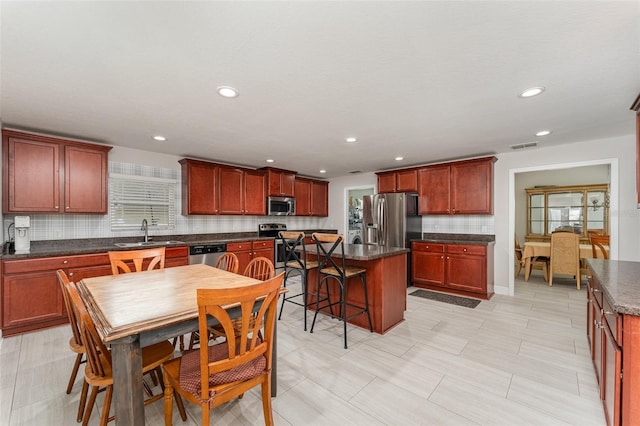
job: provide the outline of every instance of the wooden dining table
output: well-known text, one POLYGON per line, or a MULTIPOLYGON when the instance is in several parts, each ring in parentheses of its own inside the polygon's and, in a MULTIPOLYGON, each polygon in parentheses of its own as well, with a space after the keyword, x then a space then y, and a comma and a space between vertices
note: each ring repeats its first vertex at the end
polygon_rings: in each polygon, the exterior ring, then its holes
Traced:
MULTIPOLYGON (((549 258, 551 255, 551 242, 525 242, 523 248, 523 253, 522 255, 525 261, 525 281, 528 281, 531 270, 531 260, 536 257, 545 257, 549 258)), ((580 259, 593 258, 593 252, 591 244, 579 244, 579 255, 580 259)), ((608 252, 609 249, 607 245, 605 248, 608 252)))
MULTIPOLYGON (((143 272, 87 278, 78 282, 77 287, 103 341, 111 347, 112 354, 114 386, 113 398, 116 424, 145 425, 141 348, 198 330, 198 310, 196 296, 196 288, 215 288, 242 287, 260 282, 255 279, 232 273, 203 264, 196 264, 143 272)), ((272 396, 276 395, 276 340, 274 336, 274 352, 272 370, 272 396)), ((230 315, 234 309, 240 314, 238 307, 230 306, 230 315)))

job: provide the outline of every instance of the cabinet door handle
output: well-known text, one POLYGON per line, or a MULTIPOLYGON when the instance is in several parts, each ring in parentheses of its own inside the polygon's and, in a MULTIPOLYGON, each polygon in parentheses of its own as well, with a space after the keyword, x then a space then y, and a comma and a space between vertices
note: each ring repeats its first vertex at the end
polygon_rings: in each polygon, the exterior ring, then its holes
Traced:
POLYGON ((63 263, 63 264, 67 264, 68 262, 68 260, 64 260, 63 263))
POLYGON ((602 323, 596 320, 594 320, 594 324, 596 328, 600 329, 604 328, 603 327, 602 323))
POLYGON ((600 292, 600 290, 596 288, 594 288, 593 291, 594 293, 599 292, 600 292))
POLYGON ((616 314, 610 311, 606 311, 605 310, 604 315, 608 315, 611 316, 616 314))
POLYGON ((65 209, 67 210, 71 207, 68 206, 67 205, 65 209))
POLYGON ((56 204, 55 209, 59 209, 59 206, 57 205, 56 204))
POLYGON ((464 247, 463 252, 467 252, 467 249, 465 248, 464 247))
POLYGON ((75 274, 72 272, 70 272, 69 275, 71 277, 75 274))

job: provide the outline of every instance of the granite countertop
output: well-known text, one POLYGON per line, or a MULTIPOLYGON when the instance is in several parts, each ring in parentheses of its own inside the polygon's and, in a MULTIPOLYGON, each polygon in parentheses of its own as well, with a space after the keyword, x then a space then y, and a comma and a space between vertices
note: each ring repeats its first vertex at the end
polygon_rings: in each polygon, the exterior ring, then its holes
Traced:
MULTIPOLYGON (((130 243, 142 241, 142 237, 123 237, 117 238, 76 239, 60 240, 31 241, 29 254, 16 254, 4 253, 0 256, 3 260, 75 255, 103 253, 111 251, 140 249, 144 247, 117 247, 115 243, 130 243)), ((155 246, 175 247, 180 246, 191 246, 205 244, 226 243, 240 241, 274 240, 274 237, 259 237, 257 232, 239 232, 236 233, 194 234, 176 235, 150 235, 150 241, 159 243, 155 246)), ((306 233, 311 232, 320 232, 335 233, 335 230, 301 230, 306 233)), ((153 247, 153 244, 145 247, 153 247)))
MULTIPOLYGON (((345 259, 354 260, 367 261, 404 254, 410 252, 409 248, 391 247, 386 247, 374 245, 356 244, 348 244, 344 244, 345 259)), ((315 245, 306 245, 305 248, 307 254, 317 254, 317 249, 315 245)), ((328 250, 331 246, 331 244, 325 244, 328 250)))
POLYGON ((495 236, 487 234, 456 234, 434 233, 423 233, 422 238, 414 241, 430 242, 448 244, 461 244, 484 245, 495 244, 495 236))
POLYGON ((640 316, 640 272, 640 262, 608 260, 602 259, 586 259, 589 266, 595 277, 602 285, 604 294, 610 302, 614 310, 621 314, 640 316))

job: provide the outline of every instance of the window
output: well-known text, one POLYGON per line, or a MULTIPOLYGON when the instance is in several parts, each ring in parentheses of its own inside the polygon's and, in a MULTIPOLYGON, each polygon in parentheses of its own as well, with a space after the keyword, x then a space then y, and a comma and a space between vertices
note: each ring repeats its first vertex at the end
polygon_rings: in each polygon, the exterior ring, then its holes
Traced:
POLYGON ((109 182, 111 231, 128 230, 139 230, 143 220, 147 218, 149 229, 174 229, 176 220, 176 180, 172 179, 143 176, 126 175, 114 173, 110 173, 109 182))
POLYGON ((552 232, 560 230, 570 231, 580 235, 582 242, 588 241, 588 231, 598 231, 608 234, 609 218, 608 214, 609 208, 608 185, 604 184, 592 185, 556 187, 556 186, 527 188, 527 241, 548 241, 552 232))

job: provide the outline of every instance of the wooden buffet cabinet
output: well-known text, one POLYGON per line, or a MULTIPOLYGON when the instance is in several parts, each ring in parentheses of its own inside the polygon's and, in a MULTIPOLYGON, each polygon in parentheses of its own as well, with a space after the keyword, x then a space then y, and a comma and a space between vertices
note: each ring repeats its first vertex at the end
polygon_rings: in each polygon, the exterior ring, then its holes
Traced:
POLYGON ((3 213, 73 213, 106 214, 108 209, 108 154, 111 146, 97 145, 3 129, 3 213))
MULTIPOLYGON (((63 269, 71 280, 75 282, 85 278, 112 274, 109 258, 106 252, 102 253, 34 258, 2 259, 2 272, 1 313, 0 324, 3 336, 9 336, 25 332, 67 323, 67 316, 59 282, 56 275, 56 270, 63 269)), ((166 247, 165 267, 188 265, 188 247, 184 246, 166 247)))
POLYGON ((609 426, 628 426, 638 424, 640 417, 640 342, 640 292, 637 287, 637 277, 640 272, 640 262, 611 261, 600 259, 588 259, 590 274, 588 278, 587 297, 587 334, 590 350, 606 420, 609 426))
POLYGON ((425 242, 413 241, 411 249, 411 277, 413 286, 484 299, 489 299, 494 294, 493 253, 493 243, 477 244, 461 244, 425 242))

